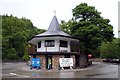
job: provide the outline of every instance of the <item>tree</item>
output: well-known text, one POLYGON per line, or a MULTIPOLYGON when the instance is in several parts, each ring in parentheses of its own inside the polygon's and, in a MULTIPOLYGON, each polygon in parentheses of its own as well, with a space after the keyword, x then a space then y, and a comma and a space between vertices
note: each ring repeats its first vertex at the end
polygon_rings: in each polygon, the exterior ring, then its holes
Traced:
POLYGON ((119 42, 120 39, 118 38, 115 39, 111 42, 106 42, 108 43, 104 42, 103 42, 101 46, 99 48, 101 55, 102 58, 109 58, 114 59, 115 58, 120 59, 120 53, 119 55, 120 49, 120 40, 119 42))
MULTIPOLYGON (((2 16, 0 14, 0 53, 2 53, 2 16)), ((0 58, 1 62, 2 60, 1 61, 2 57, 0 57, 0 58)), ((0 54, 0 56, 2 56, 2 54, 0 54)))
POLYGON ((71 34, 70 28, 72 23, 70 22, 72 21, 68 21, 67 23, 63 20, 62 20, 60 25, 62 30, 63 31, 69 34, 71 34))
MULTIPOLYGON (((91 6, 87 6, 89 5, 86 3, 81 3, 81 4, 76 6, 72 11, 73 17, 70 21, 69 23, 71 22, 70 26, 69 27, 71 35, 72 35, 79 38, 80 42, 80 50, 81 52, 86 54, 86 58, 89 53, 93 54, 97 54, 95 53, 99 51, 96 50, 98 50, 98 46, 100 46, 103 41, 105 42, 109 41, 110 43, 112 40, 114 35, 113 34, 113 26, 109 24, 110 20, 109 19, 105 19, 100 15, 101 13, 96 10, 95 7, 91 6)), ((67 23, 69 22, 65 23, 63 24, 69 24, 67 23)), ((62 27, 64 28, 63 25, 62 27)), ((67 28, 66 26, 65 28, 67 28)))
POLYGON ((27 41, 30 40, 28 39, 35 35, 39 33, 41 33, 45 31, 46 30, 38 29, 37 29, 29 19, 23 18, 18 18, 11 15, 10 16, 6 15, 2 15, 2 52, 3 60, 7 60, 7 59, 11 60, 12 59, 18 60, 19 59, 23 59, 21 58, 25 55, 29 56, 27 54, 27 50, 25 50, 29 47, 27 46, 25 45, 27 45, 27 41))

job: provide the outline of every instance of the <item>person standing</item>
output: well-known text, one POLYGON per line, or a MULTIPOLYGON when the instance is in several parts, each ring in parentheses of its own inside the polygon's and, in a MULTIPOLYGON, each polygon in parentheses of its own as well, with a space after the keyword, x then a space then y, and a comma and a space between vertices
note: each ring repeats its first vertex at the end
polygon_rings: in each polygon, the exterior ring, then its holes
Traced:
POLYGON ((52 65, 51 60, 49 57, 48 62, 48 70, 51 69, 51 63, 52 65))

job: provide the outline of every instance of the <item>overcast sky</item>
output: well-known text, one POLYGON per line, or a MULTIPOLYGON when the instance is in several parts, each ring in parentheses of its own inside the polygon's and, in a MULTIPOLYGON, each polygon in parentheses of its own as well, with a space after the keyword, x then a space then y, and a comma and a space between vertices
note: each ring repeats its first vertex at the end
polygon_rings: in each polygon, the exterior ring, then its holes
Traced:
POLYGON ((89 5, 91 6, 95 6, 95 7, 98 11, 102 13, 101 16, 103 16, 103 17, 111 20, 110 24, 113 25, 114 29, 114 33, 116 38, 118 35, 118 3, 120 0, 0 0, 0 14, 12 14, 14 16, 20 17, 18 18, 24 17, 31 20, 33 22, 34 26, 35 26, 41 29, 46 29, 48 28, 51 21, 54 15, 53 11, 55 10, 56 11, 56 15, 58 19, 59 23, 60 23, 61 20, 63 20, 67 21, 72 18, 72 9, 76 7, 74 6, 81 4, 79 3, 85 2, 89 5))

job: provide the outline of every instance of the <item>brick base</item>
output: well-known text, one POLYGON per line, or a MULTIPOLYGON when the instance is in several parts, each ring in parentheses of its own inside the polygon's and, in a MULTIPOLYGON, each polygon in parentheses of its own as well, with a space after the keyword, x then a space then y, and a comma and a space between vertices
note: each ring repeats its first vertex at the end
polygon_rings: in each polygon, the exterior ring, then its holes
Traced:
MULTIPOLYGON (((52 55, 52 69, 59 69, 59 58, 64 58, 64 55, 52 55)), ((41 65, 41 69, 46 69, 46 64, 47 66, 46 59, 46 55, 37 55, 36 57, 41 59, 41 63, 40 61, 41 65)), ((75 66, 75 57, 76 56, 72 55, 69 57, 73 58, 73 65, 74 63, 73 69, 75 66)))

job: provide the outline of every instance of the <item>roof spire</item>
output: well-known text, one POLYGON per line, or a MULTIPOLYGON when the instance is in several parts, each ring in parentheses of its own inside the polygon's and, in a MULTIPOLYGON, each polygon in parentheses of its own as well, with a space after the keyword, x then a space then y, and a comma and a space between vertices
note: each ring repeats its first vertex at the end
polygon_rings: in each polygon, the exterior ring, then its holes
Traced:
POLYGON ((44 36, 53 35, 57 35, 70 36, 70 35, 62 31, 59 24, 57 19, 55 15, 57 15, 55 13, 57 12, 55 11, 54 10, 54 15, 51 22, 47 31, 41 34, 35 35, 38 36, 44 36))
POLYGON ((54 11, 54 16, 56 16, 56 11, 54 9, 53 13, 54 11))

